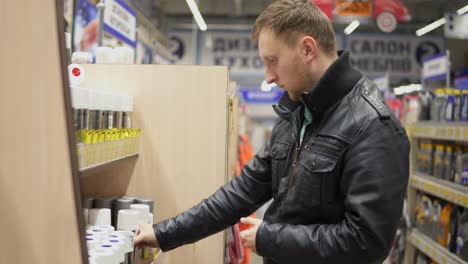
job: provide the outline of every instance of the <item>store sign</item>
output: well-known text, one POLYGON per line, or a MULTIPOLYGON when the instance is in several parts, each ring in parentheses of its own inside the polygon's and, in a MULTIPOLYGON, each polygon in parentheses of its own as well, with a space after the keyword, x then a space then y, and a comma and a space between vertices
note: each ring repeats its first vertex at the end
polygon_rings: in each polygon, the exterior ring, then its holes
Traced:
POLYGON ((352 34, 347 39, 347 48, 351 53, 351 61, 353 65, 368 75, 373 76, 389 74, 393 76, 402 77, 420 78, 421 74, 421 67, 424 60, 437 54, 444 50, 444 42, 443 38, 433 37, 417 38, 407 35, 402 35, 390 36, 382 34, 352 34))
POLYGON ((335 5, 335 11, 337 16, 352 16, 367 17, 371 17, 372 15, 372 2, 374 1, 368 0, 356 0, 352 1, 348 0, 336 0, 335 5))
POLYGON ((247 103, 266 103, 273 104, 278 102, 284 92, 285 91, 279 90, 273 90, 269 92, 265 92, 260 90, 246 89, 241 89, 239 91, 242 96, 244 102, 247 103))
POLYGON ((445 17, 447 21, 447 22, 444 27, 445 36, 448 38, 467 39, 468 39, 468 14, 462 15, 450 14, 446 14, 445 17))
MULTIPOLYGON (((264 66, 259 54, 257 42, 251 39, 250 31, 215 31, 213 32, 205 32, 200 34, 199 48, 200 58, 197 62, 204 65, 224 65, 229 67, 232 72, 240 73, 253 72, 264 72, 264 66)), ((340 50, 343 46, 343 39, 342 35, 336 35, 337 46, 340 50)))
POLYGON ((445 79, 448 71, 449 71, 449 63, 448 58, 446 53, 442 53, 434 56, 424 61, 423 65, 422 76, 425 81, 432 80, 438 80, 445 79))
POLYGON ((170 52, 176 60, 172 63, 179 64, 196 64, 195 59, 193 52, 192 37, 192 30, 174 30, 170 32, 169 37, 171 41, 169 53, 170 52))
POLYGON ((131 8, 122 0, 105 0, 104 23, 104 30, 112 35, 118 39, 124 42, 133 47, 136 47, 136 22, 137 20, 136 15, 137 15, 136 11, 131 8))
POLYGON ((201 64, 208 65, 224 65, 229 67, 233 71, 241 72, 244 71, 259 71, 263 70, 264 66, 258 52, 258 46, 256 41, 252 40, 249 32, 242 33, 220 32, 222 33, 214 32, 202 33, 202 53, 201 64))

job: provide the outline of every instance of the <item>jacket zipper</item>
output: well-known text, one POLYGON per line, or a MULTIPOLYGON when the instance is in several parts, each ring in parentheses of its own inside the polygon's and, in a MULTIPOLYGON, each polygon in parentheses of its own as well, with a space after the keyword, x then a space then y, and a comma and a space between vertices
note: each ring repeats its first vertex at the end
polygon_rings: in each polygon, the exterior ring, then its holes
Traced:
POLYGON ((297 162, 301 148, 300 146, 295 149, 295 153, 293 159, 291 176, 289 181, 288 188, 288 192, 291 187, 294 179, 295 174, 294 173, 295 167, 297 166, 297 162))

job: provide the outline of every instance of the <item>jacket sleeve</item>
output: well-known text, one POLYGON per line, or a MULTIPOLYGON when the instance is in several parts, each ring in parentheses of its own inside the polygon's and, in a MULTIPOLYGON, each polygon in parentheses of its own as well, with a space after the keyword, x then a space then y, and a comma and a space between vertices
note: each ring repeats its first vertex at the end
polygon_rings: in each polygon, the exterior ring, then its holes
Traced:
POLYGON ((344 197, 344 206, 345 210, 343 219, 335 224, 325 224, 293 225, 263 222, 257 233, 256 244, 259 254, 282 263, 311 263, 382 263, 389 251, 394 237, 401 213, 409 175, 409 141, 404 130, 398 122, 392 119, 388 120, 381 120, 377 118, 371 121, 351 146, 347 150, 344 155, 340 186, 341 192, 344 197))
POLYGON ((228 227, 233 225, 239 221, 241 217, 250 215, 252 213, 272 197, 271 184, 271 166, 270 143, 269 141, 258 154, 245 165, 239 177, 236 177, 218 190, 211 196, 192 208, 170 219, 161 222, 154 225, 155 234, 160 246, 163 251, 167 251, 186 244, 195 242, 201 239, 223 230, 228 227))

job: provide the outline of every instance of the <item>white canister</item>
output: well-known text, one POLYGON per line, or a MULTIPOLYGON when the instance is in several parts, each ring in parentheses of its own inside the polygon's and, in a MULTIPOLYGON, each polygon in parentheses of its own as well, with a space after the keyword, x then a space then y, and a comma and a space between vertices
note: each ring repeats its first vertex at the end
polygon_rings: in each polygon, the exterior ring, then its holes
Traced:
POLYGON ((92 225, 105 225, 110 226, 111 224, 111 210, 107 208, 94 208, 89 211, 89 223, 92 225))
POLYGON ((138 211, 132 210, 120 210, 118 214, 117 230, 122 230, 133 231, 137 230, 139 221, 140 214, 138 211))
POLYGON ((98 264, 116 264, 116 256, 114 251, 110 249, 93 249, 88 252, 89 256, 95 260, 98 264))

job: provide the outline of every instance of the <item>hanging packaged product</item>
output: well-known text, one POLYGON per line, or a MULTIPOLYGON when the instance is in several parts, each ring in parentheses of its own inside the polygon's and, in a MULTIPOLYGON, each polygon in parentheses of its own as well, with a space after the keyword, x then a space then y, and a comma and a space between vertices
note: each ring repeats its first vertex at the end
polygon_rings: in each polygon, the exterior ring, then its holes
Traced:
POLYGON ((463 170, 461 172, 459 183, 463 185, 468 186, 468 146, 465 146, 463 155, 461 159, 461 163, 460 170, 462 166, 463 168, 463 170))
POLYGON ((442 178, 442 177, 444 170, 444 155, 445 157, 444 145, 440 144, 436 144, 436 149, 434 153, 434 161, 433 170, 434 174, 433 176, 437 178, 442 178))
POLYGON ((468 121, 468 89, 464 89, 463 91, 462 89, 461 102, 460 113, 460 117, 461 121, 468 121))
POLYGON ((419 204, 419 210, 417 210, 416 221, 417 228, 423 233, 429 236, 430 236, 432 229, 432 222, 433 208, 431 199, 427 196, 426 195, 422 195, 419 204))
POLYGON ((419 120, 421 121, 426 120, 430 120, 430 112, 432 101, 432 97, 430 93, 425 91, 419 93, 419 103, 421 107, 421 110, 419 116, 419 120))
POLYGON ((455 95, 453 90, 451 89, 446 89, 445 91, 447 95, 447 98, 445 106, 445 121, 454 121, 454 117, 455 99, 455 95))
POLYGON ((434 199, 432 203, 432 207, 430 219, 430 230, 429 237, 435 241, 437 241, 439 231, 438 227, 442 211, 442 205, 441 205, 439 200, 435 199, 434 199))
POLYGON ((438 227, 437 242, 444 247, 448 247, 449 239, 449 232, 450 228, 451 214, 453 209, 453 205, 451 204, 447 204, 443 207, 439 220, 438 227))
POLYGON ((432 143, 428 143, 426 146, 427 150, 426 148, 427 155, 426 168, 427 172, 426 173, 430 175, 433 175, 434 154, 434 146, 432 143))
POLYGON ((461 91, 457 89, 453 89, 453 90, 455 97, 454 106, 453 121, 461 121, 461 112, 462 102, 461 91))
POLYGON ((463 163, 464 154, 463 149, 461 146, 456 146, 455 151, 455 157, 454 174, 453 181, 460 184, 461 182, 461 178, 463 171, 464 164, 463 163))
POLYGON ((444 168, 443 179, 447 180, 448 181, 454 181, 455 171, 455 163, 456 157, 454 151, 453 146, 447 144, 444 159, 444 168))
POLYGON ((457 206, 453 206, 453 207, 450 214, 450 223, 448 239, 447 248, 450 252, 455 253, 456 253, 457 247, 457 237, 458 223, 461 211, 461 208, 457 206))
POLYGON ((430 119, 434 121, 439 121, 441 120, 440 116, 441 117, 442 110, 445 105, 446 99, 443 89, 437 89, 433 99, 432 102, 430 113, 430 119))
POLYGON ((457 249, 456 254, 462 259, 466 261, 468 261, 468 210, 465 209, 463 213, 461 214, 458 222, 457 239, 457 249))
POLYGON ((421 172, 426 173, 425 166, 424 158, 426 146, 427 145, 423 142, 425 141, 420 141, 419 146, 419 151, 417 151, 416 158, 416 166, 421 172))

